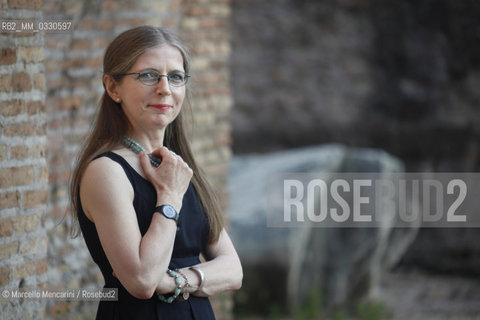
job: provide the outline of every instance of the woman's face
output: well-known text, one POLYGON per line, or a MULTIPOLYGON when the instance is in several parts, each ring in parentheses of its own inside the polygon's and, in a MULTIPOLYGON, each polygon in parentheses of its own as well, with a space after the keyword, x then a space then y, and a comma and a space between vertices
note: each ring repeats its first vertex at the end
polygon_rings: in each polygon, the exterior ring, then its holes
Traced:
MULTIPOLYGON (((138 75, 126 75, 122 79, 116 86, 118 97, 121 101, 121 105, 134 131, 157 130, 164 130, 178 115, 180 111, 185 97, 185 86, 176 87, 169 85, 166 77, 162 77, 159 82, 151 86, 143 84, 138 78, 138 75)), ((183 57, 178 49, 169 45, 163 45, 152 48, 146 51, 139 57, 134 65, 127 73, 155 71, 162 75, 172 74, 177 71, 184 72, 183 63, 183 57)))

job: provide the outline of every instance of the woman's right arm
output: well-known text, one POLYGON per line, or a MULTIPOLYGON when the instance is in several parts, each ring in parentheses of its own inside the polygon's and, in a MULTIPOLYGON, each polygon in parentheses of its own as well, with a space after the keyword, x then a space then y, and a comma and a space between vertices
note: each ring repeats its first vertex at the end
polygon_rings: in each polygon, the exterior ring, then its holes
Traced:
MULTIPOLYGON (((160 214, 154 213, 149 229, 142 238, 133 206, 134 191, 121 166, 107 158, 99 158, 89 164, 82 178, 80 192, 82 207, 89 218, 94 222, 104 251, 117 277, 130 294, 141 299, 147 299, 152 296, 158 284, 168 276, 165 271, 171 258, 176 231, 176 223, 160 214)), ((152 183, 157 191, 157 205, 170 204, 179 212, 181 207, 182 199, 191 177, 191 171, 182 160, 171 154, 166 149, 156 153, 162 157, 162 164, 157 168, 151 167, 144 153, 141 157, 142 166, 147 177, 152 183)))

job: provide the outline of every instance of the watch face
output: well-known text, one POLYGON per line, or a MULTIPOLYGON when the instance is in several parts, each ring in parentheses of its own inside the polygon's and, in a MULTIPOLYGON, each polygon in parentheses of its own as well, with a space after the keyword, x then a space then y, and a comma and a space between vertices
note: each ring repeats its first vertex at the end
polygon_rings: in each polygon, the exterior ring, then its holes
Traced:
POLYGON ((173 219, 176 217, 176 212, 174 208, 170 206, 164 206, 163 211, 166 217, 173 219))

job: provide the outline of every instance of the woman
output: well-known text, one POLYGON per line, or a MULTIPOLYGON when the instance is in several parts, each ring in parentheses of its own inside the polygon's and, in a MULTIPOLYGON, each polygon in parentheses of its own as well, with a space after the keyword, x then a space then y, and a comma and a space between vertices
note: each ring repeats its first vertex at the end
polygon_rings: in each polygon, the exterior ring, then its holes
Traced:
POLYGON ((129 30, 119 35, 108 47, 104 59, 104 93, 94 127, 83 148, 71 184, 72 204, 88 248, 94 260, 99 266, 105 279, 105 288, 119 288, 118 302, 100 301, 96 319, 213 319, 214 315, 208 297, 224 291, 240 289, 242 279, 242 268, 238 257, 224 226, 218 203, 196 164, 185 136, 182 121, 182 109, 187 94, 190 62, 186 50, 176 37, 162 28, 144 26, 129 30), (199 258, 201 252, 207 262, 201 262, 199 258))

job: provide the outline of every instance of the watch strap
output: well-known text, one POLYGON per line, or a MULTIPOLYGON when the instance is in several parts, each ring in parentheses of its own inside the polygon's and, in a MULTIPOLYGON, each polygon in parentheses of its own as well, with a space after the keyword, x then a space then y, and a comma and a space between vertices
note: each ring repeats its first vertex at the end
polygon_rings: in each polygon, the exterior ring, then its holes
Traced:
POLYGON ((168 219, 172 219, 173 220, 178 224, 179 220, 179 213, 170 205, 159 205, 161 206, 157 206, 154 210, 154 212, 158 212, 164 216, 168 219), (166 210, 173 210, 171 211, 175 214, 173 216, 167 214, 166 210))

